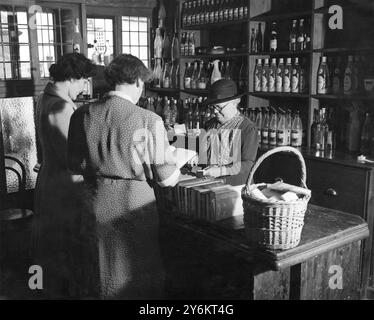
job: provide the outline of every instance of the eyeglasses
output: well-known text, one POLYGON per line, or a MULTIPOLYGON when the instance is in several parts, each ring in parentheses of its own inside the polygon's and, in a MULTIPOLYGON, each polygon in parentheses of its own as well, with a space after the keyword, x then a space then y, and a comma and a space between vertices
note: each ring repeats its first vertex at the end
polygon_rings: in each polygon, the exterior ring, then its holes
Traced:
POLYGON ((210 105, 210 108, 212 112, 216 110, 221 113, 222 113, 222 111, 231 103, 228 103, 223 106, 222 107, 218 105, 210 105))

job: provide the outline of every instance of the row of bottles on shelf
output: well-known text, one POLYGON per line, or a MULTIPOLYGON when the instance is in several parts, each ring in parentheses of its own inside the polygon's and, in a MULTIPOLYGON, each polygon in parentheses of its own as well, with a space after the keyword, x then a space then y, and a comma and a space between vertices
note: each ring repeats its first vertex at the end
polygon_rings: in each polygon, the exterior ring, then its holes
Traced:
POLYGON ((154 58, 159 59, 163 58, 165 59, 174 61, 179 59, 180 55, 180 44, 178 34, 176 30, 174 30, 173 36, 171 40, 170 34, 166 31, 164 31, 160 28, 157 28, 155 32, 154 47, 154 58))
POLYGON ((299 58, 295 58, 293 62, 291 58, 286 58, 286 64, 284 64, 284 58, 279 58, 278 63, 276 58, 271 58, 271 64, 269 64, 269 59, 256 59, 256 66, 254 70, 254 92, 266 92, 289 93, 305 93, 308 87, 307 82, 307 77, 305 64, 305 60, 299 61, 299 58))
POLYGON ((210 108, 206 108, 203 103, 206 98, 200 97, 196 98, 186 98, 184 105, 184 109, 187 111, 185 115, 184 121, 186 128, 188 134, 192 133, 199 134, 200 129, 205 128, 206 124, 210 119, 214 117, 214 115, 211 111, 210 108))
POLYGON ((153 71, 152 86, 156 88, 176 89, 180 89, 180 66, 178 61, 169 62, 165 62, 159 58, 155 60, 153 71))
POLYGON ((229 60, 224 61, 216 60, 205 64, 203 61, 187 62, 183 79, 184 89, 206 89, 217 80, 224 79, 233 79, 237 84, 239 91, 247 91, 246 89, 248 85, 247 68, 247 64, 243 58, 241 64, 237 64, 229 60))
POLYGON ((275 52, 280 50, 287 51, 300 51, 309 50, 311 44, 310 27, 305 25, 305 19, 300 19, 299 22, 297 20, 293 20, 291 29, 290 29, 288 37, 279 34, 277 22, 272 22, 268 32, 266 29, 264 35, 262 28, 262 23, 258 23, 257 31, 255 28, 252 28, 250 38, 250 53, 260 53, 266 51, 275 52), (287 39, 288 41, 288 47, 287 44, 287 39))
POLYGON ((328 114, 325 108, 320 108, 319 110, 317 109, 314 110, 314 117, 313 122, 311 128, 311 147, 319 151, 330 150, 334 150, 336 147, 336 132, 335 127, 332 121, 332 111, 328 114))
POLYGON ((263 146, 269 146, 273 147, 278 146, 287 146, 300 147, 306 144, 305 139, 305 130, 303 130, 303 126, 299 111, 293 112, 289 109, 285 110, 281 108, 276 108, 271 107, 267 108, 249 108, 244 113, 251 121, 255 123, 258 132, 260 144, 263 146))
POLYGON ((327 58, 327 56, 322 56, 320 62, 317 73, 317 94, 342 94, 349 95, 362 93, 364 90, 364 77, 368 69, 368 62, 369 62, 365 56, 357 56, 350 55, 345 59, 340 56, 327 58))
POLYGON ((182 26, 186 27, 199 25, 210 24, 228 21, 243 20, 248 18, 248 0, 192 0, 190 1, 185 1, 182 6, 182 26))
POLYGON ((193 32, 183 32, 181 37, 180 48, 180 52, 181 56, 191 56, 195 55, 195 50, 196 46, 195 39, 195 33, 193 32))

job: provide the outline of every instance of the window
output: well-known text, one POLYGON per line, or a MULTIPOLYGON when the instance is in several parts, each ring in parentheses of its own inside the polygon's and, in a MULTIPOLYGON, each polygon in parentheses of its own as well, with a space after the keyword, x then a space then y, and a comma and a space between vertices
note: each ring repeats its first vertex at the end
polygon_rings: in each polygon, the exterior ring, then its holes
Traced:
POLYGON ((122 53, 129 53, 139 58, 148 67, 149 62, 148 51, 149 53, 148 28, 148 18, 144 17, 122 16, 122 53))
POLYGON ((19 79, 31 79, 31 67, 30 50, 28 24, 28 21, 26 9, 22 9, 11 7, 0 6, 0 80, 19 79))
POLYGON ((91 59, 94 52, 97 48, 97 50, 101 57, 105 54, 113 56, 114 50, 113 40, 114 36, 113 31, 113 19, 109 18, 87 18, 87 33, 88 53, 88 57, 91 59), (96 48, 95 47, 96 42, 96 48))

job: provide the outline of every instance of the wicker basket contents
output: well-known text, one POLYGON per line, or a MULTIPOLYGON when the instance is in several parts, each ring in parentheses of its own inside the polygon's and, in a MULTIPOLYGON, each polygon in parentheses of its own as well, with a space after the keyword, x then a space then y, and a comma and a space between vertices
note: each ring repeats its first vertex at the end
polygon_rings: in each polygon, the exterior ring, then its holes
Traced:
POLYGON ((245 228, 248 239, 251 243, 264 248, 275 250, 284 250, 293 248, 299 244, 304 223, 304 217, 310 197, 310 195, 304 195, 296 200, 290 201, 276 201, 269 199, 260 199, 251 195, 254 189, 262 189, 266 187, 266 184, 253 184, 253 178, 256 171, 264 160, 275 153, 284 152, 290 152, 295 154, 300 161, 301 165, 301 176, 300 183, 301 187, 307 189, 306 182, 306 171, 305 162, 302 155, 297 149, 290 147, 279 147, 271 150, 266 153, 259 158, 254 165, 249 175, 246 186, 243 189, 242 194, 244 213, 244 218, 245 228))

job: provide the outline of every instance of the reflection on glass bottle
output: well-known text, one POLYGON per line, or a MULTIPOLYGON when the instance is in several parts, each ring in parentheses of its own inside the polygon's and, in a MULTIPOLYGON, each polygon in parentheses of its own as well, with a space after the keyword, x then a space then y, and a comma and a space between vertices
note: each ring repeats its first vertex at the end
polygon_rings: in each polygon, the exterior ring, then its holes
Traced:
POLYGON ((165 88, 170 88, 171 84, 170 66, 170 63, 165 63, 164 65, 164 69, 162 79, 162 87, 165 88))
POLYGON ((161 32, 160 28, 157 28, 156 30, 156 34, 154 42, 154 56, 156 59, 161 58, 162 58, 163 38, 162 40, 161 32))
POLYGON ((161 59, 155 59, 155 65, 153 73, 153 81, 154 87, 159 88, 161 87, 162 72, 161 59))

